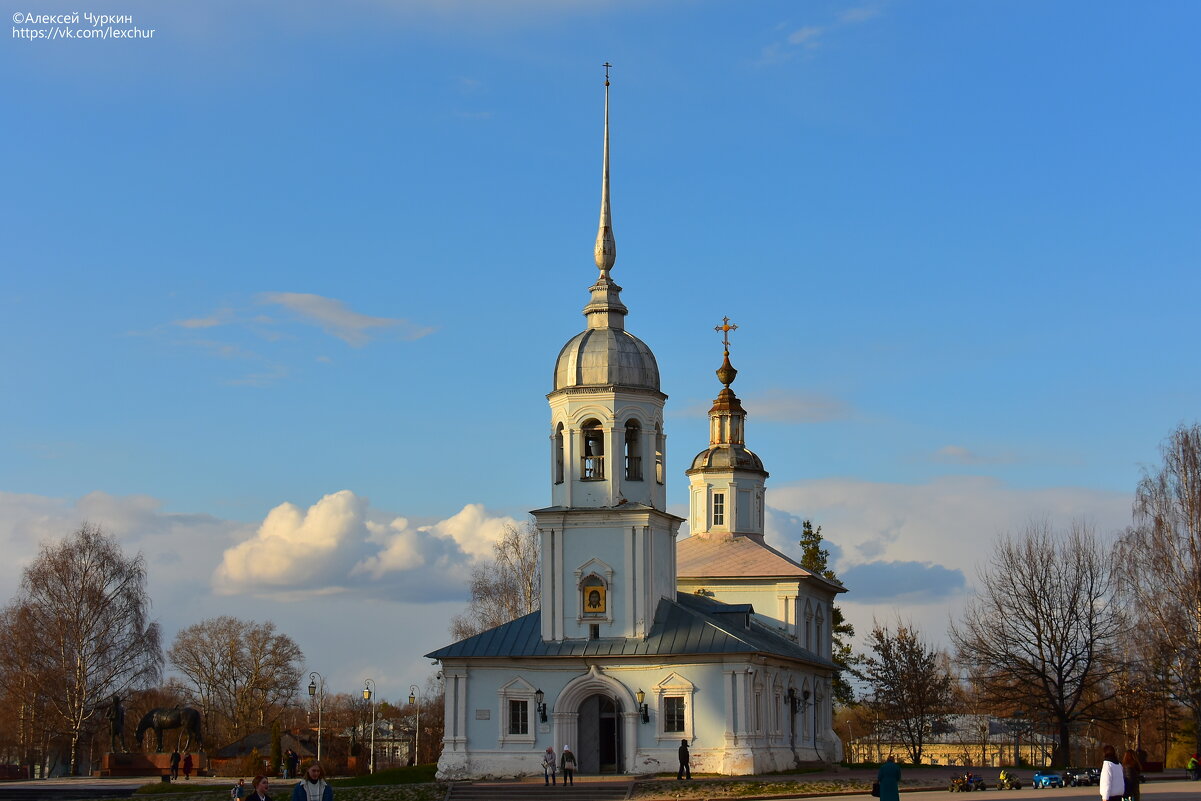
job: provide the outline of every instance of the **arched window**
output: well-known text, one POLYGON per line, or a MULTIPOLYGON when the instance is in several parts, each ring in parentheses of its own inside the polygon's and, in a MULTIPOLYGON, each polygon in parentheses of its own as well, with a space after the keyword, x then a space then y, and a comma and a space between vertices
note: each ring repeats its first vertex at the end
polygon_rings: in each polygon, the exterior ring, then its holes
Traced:
POLYGON ((656 482, 660 484, 664 484, 665 462, 665 445, 664 436, 660 425, 656 423, 655 454, 655 472, 656 482))
POLYGON ((817 611, 815 623, 815 641, 813 650, 820 656, 826 653, 824 638, 824 615, 820 606, 817 611))
POLYGON ((556 428, 554 439, 554 483, 558 484, 563 483, 564 479, 565 446, 564 439, 564 428, 561 422, 556 428))
POLYGON ((642 434, 640 426, 636 420, 631 420, 626 424, 625 437, 625 480, 630 481, 642 481, 641 453, 641 442, 642 434))
POLYGON ((604 460, 604 432, 599 420, 591 419, 584 423, 581 430, 582 438, 582 451, 581 478, 585 480, 601 480, 605 479, 604 460))

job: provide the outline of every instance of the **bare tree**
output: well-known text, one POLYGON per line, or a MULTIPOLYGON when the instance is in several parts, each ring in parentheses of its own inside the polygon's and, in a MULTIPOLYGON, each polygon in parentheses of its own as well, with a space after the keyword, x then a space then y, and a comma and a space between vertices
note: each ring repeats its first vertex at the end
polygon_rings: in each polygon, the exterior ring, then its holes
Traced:
POLYGON ((208 726, 226 737, 244 735, 249 730, 267 725, 274 715, 293 700, 301 680, 304 656, 299 646, 287 635, 277 632, 273 622, 261 623, 223 616, 196 623, 180 631, 167 654, 171 664, 187 678, 194 701, 200 705, 208 726))
POLYGON ((1201 426, 1180 426, 1170 435, 1161 448, 1164 463, 1157 473, 1145 473, 1135 494, 1133 527, 1128 530, 1120 547, 1123 567, 1123 591, 1131 602, 1132 614, 1139 627, 1140 637, 1150 652, 1166 656, 1171 688, 1176 700, 1193 714, 1194 752, 1201 750, 1201 426))
POLYGON ((1048 523, 1030 523, 1018 538, 1004 537, 997 542, 987 565, 980 570, 981 591, 950 631, 959 663, 968 668, 987 703, 1020 710, 1031 719, 1045 722, 1058 731, 1053 761, 1058 766, 1069 762, 1073 722, 1101 713, 1112 695, 1109 683, 1116 670, 1116 648, 1123 625, 1114 594, 1114 555, 1100 544, 1090 527, 1076 521, 1065 535, 1054 532, 1048 523))
POLYGON ((945 723, 953 695, 952 690, 953 680, 948 670, 945 655, 922 641, 915 627, 897 620, 895 632, 875 621, 867 643, 870 652, 858 658, 855 673, 871 687, 871 697, 867 704, 889 722, 888 726, 905 745, 912 764, 920 764, 925 743, 937 727, 945 723))
POLYGON ((471 584, 471 599, 465 612, 451 620, 451 637, 456 640, 461 640, 533 612, 539 608, 541 575, 539 561, 539 543, 537 530, 532 523, 528 522, 521 526, 508 525, 494 546, 494 560, 473 569, 471 584))
POLYGON ((62 542, 42 545, 38 557, 25 570, 17 597, 4 614, 11 638, 0 651, 0 671, 24 681, 25 691, 43 702, 48 726, 68 740, 70 774, 77 773, 80 741, 112 696, 128 697, 129 693, 159 679, 162 662, 158 624, 147 619, 150 601, 146 588, 145 564, 142 556, 126 557, 116 540, 97 527, 86 523, 62 542))

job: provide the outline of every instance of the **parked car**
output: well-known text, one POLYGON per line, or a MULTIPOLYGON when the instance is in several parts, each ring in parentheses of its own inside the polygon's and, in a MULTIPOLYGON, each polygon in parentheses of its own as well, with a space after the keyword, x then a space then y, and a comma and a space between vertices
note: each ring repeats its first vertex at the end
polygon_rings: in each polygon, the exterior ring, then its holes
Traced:
POLYGON ((1059 773, 1052 771, 1044 771, 1040 770, 1034 774, 1032 781, 1032 787, 1041 789, 1054 787, 1055 788, 1060 788, 1064 787, 1064 779, 1059 773))
POLYGON ((1101 773, 1100 768, 1092 767, 1087 768, 1087 772, 1092 781, 1093 785, 1100 785, 1100 775, 1101 773))
POLYGON ((1070 786, 1090 786, 1094 784, 1094 780, 1090 770, 1086 768, 1074 767, 1069 767, 1063 773, 1063 780, 1070 786))

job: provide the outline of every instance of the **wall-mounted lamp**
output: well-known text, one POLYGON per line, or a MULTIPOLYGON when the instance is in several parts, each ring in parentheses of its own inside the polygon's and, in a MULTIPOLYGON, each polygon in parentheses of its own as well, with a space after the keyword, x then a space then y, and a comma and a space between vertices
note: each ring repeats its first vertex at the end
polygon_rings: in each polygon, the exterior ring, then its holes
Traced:
POLYGON ((642 723, 649 723, 649 712, 647 704, 644 703, 645 698, 645 694, 640 688, 636 693, 636 698, 638 706, 638 710, 640 717, 642 723))
POLYGON ((788 693, 788 698, 792 713, 796 713, 802 709, 810 705, 809 699, 811 694, 808 689, 803 690, 800 697, 797 696, 795 688, 789 688, 788 693))
POLYGON ((547 722, 546 704, 544 702, 545 694, 539 689, 534 692, 538 716, 541 722, 547 722))

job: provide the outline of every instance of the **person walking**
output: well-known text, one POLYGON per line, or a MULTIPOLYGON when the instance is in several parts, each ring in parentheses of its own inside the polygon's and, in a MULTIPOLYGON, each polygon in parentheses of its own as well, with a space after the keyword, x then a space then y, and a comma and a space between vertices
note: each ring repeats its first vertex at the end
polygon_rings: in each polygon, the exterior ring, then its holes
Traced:
POLYGON ((299 763, 299 756, 293 749, 288 748, 286 758, 286 768, 287 772, 284 778, 297 778, 297 771, 299 763))
POLYGON ((678 752, 679 765, 677 775, 677 780, 691 780, 690 763, 690 754, 687 739, 682 739, 678 752))
POLYGON ((1186 765, 1186 774, 1188 779, 1193 780, 1197 780, 1201 774, 1201 763, 1199 763, 1197 754, 1192 754, 1186 765))
POLYGON ((230 795, 231 801, 241 801, 245 792, 245 783, 244 779, 240 778, 237 783, 231 788, 230 795))
POLYGON ((259 775, 254 778, 251 794, 248 797, 247 801, 271 801, 271 797, 268 793, 269 785, 269 780, 264 775, 259 775))
POLYGON ((1125 789, 1124 798, 1130 801, 1140 801, 1140 789, 1139 785, 1142 773, 1142 763, 1133 749, 1128 749, 1124 752, 1121 762, 1125 789))
POLYGON ((878 770, 877 781, 879 785, 879 801, 899 801, 899 784, 901 776, 900 766, 896 762, 894 756, 890 754, 878 770))
POLYGON ((574 785, 573 777, 576 769, 576 759, 569 746, 565 745, 560 756, 560 766, 562 770, 564 779, 564 785, 574 785))
POLYGON ((319 762, 314 762, 307 769, 303 780, 294 787, 291 797, 291 801, 333 801, 333 791, 331 786, 325 781, 322 767, 319 762))
POLYGON ((553 746, 548 746, 543 755, 542 763, 544 770, 544 779, 546 785, 553 785, 557 783, 556 778, 558 770, 558 761, 554 751, 553 746))
POLYGON ((1124 795, 1125 789, 1122 767, 1118 761, 1115 749, 1112 745, 1104 745, 1103 750, 1103 759, 1099 787, 1101 801, 1116 801, 1124 795))
POLYGON ((189 752, 184 755, 182 764, 185 780, 190 782, 190 776, 193 766, 193 761, 192 754, 189 752))
POLYGON ((178 780, 181 756, 177 749, 172 752, 170 759, 170 774, 172 782, 178 780))

